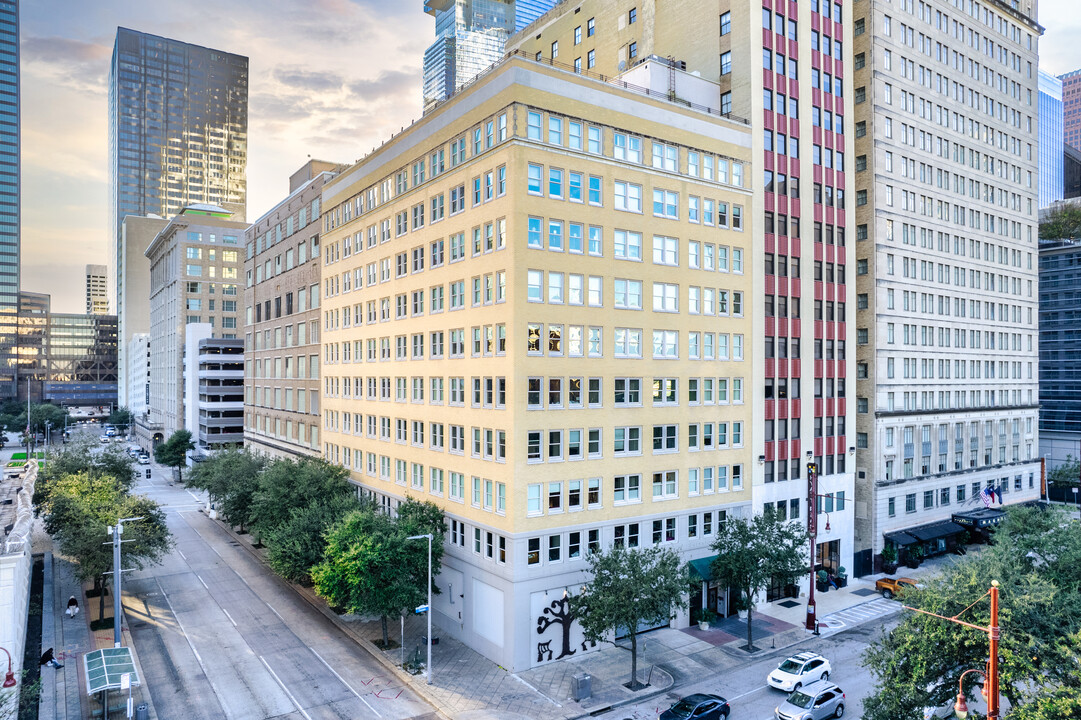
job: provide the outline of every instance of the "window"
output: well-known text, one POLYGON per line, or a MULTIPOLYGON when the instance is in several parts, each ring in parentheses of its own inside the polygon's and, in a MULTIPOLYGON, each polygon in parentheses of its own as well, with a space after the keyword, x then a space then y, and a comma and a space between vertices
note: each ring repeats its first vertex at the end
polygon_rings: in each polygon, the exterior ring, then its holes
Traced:
POLYGON ((721 75, 726 75, 731 73, 732 54, 730 50, 721 54, 720 61, 721 75))
POLYGON ((642 239, 641 234, 629 231, 621 230, 614 231, 614 254, 617 259, 621 259, 638 261, 642 260, 642 239))
POLYGON ((619 181, 614 182, 614 183, 614 205, 615 209, 628 212, 642 213, 642 186, 619 181))
POLYGON ((640 502, 641 498, 641 488, 640 487, 641 479, 640 475, 634 474, 613 477, 613 502, 618 505, 621 504, 640 502))

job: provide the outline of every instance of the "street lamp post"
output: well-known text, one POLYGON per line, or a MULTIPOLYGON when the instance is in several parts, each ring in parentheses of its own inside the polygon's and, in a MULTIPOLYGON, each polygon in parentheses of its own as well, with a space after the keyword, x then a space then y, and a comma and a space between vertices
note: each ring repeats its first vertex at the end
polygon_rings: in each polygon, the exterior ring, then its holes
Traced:
POLYGON ((45 449, 46 455, 48 452, 51 434, 51 429, 52 423, 50 420, 46 420, 44 424, 45 424, 45 449))
POLYGON ((121 538, 124 528, 123 523, 145 519, 143 517, 118 518, 116 526, 111 526, 107 529, 112 537, 113 553, 114 597, 114 647, 121 647, 121 614, 122 610, 121 595, 121 538))
MULTIPOLYGON (((987 633, 989 638, 989 658, 986 672, 971 669, 962 674, 961 679, 968 672, 982 672, 985 678, 985 691, 987 702, 987 720, 997 720, 1000 716, 998 657, 998 648, 1000 637, 1000 629, 998 623, 999 597, 999 581, 992 580, 991 587, 986 595, 990 595, 990 625, 985 627, 959 620, 960 613, 952 618, 909 606, 902 606, 906 609, 932 616, 987 633)), ((962 720, 967 717, 967 706, 964 701, 964 692, 962 687, 955 705, 955 714, 962 720)))
POLYGON ((9 664, 8 670, 3 681, 2 686, 5 690, 16 686, 17 682, 12 667, 12 659, 9 651, 5 648, 0 647, 0 650, 4 650, 4 651, 8 658, 9 664))
POLYGON ((427 539, 428 545, 427 600, 427 650, 426 683, 430 685, 432 682, 432 631, 431 618, 432 614, 431 601, 431 595, 432 545, 433 535, 430 533, 427 534, 410 536, 406 540, 414 540, 427 539))
POLYGON ((811 460, 813 456, 812 451, 807 451, 808 500, 807 521, 807 527, 810 546, 810 568, 808 598, 805 628, 811 631, 815 631, 817 623, 815 596, 815 586, 816 576, 815 569, 817 518, 816 506, 817 496, 817 467, 811 460))

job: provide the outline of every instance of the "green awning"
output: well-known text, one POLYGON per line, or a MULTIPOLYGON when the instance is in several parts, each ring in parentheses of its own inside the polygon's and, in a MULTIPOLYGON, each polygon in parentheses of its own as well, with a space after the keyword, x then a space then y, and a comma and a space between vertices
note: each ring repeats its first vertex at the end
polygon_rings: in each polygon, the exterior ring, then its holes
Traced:
POLYGON ((103 648, 83 655, 87 689, 88 694, 93 695, 103 690, 110 689, 119 689, 121 685, 121 676, 126 673, 131 675, 131 685, 140 685, 138 674, 135 668, 130 647, 103 648))
POLYGON ((712 562, 718 557, 714 555, 708 557, 690 561, 689 566, 693 574, 697 575, 702 581, 708 582, 712 580, 711 569, 712 562))

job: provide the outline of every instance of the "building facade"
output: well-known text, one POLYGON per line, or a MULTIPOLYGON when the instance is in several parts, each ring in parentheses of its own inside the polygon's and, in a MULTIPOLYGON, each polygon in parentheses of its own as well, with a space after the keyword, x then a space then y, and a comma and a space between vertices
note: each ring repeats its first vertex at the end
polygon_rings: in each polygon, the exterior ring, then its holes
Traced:
POLYGON ((118 27, 109 74, 109 156, 111 229, 110 276, 114 312, 121 318, 121 346, 124 351, 133 334, 150 331, 146 312, 149 266, 135 254, 133 238, 125 238, 123 224, 127 216, 171 218, 190 205, 203 203, 223 207, 241 220, 245 219, 248 92, 248 61, 246 57, 118 27))
POLYGON ((1039 499, 1037 283, 1038 122, 1037 43, 1042 30, 1036 22, 1034 2, 939 2, 863 3, 855 23, 855 156, 857 284, 857 497, 856 540, 859 552, 877 558, 887 542, 909 554, 946 552, 963 530, 957 516, 988 503, 990 487, 1001 491, 997 504, 1039 499))
POLYGON ((1061 82, 1063 110, 1063 143, 1081 151, 1081 69, 1057 76, 1061 82))
MULTIPOLYGON (((155 216, 143 217, 128 214, 122 221, 116 260, 118 267, 114 277, 118 325, 118 336, 120 340, 119 369, 120 377, 129 377, 132 372, 138 374, 141 370, 141 356, 128 356, 128 349, 136 336, 149 334, 150 328, 149 298, 150 294, 150 274, 146 251, 158 233, 168 225, 168 220, 155 216)), ((127 385, 122 385, 119 393, 121 406, 130 407, 139 403, 139 399, 127 395, 127 385)))
POLYGON ((232 219, 232 214, 223 208, 201 204, 185 208, 160 231, 146 250, 150 268, 150 399, 146 426, 169 437, 176 430, 187 429, 195 435, 195 428, 187 425, 184 378, 186 329, 189 324, 208 324, 212 338, 239 338, 238 324, 242 316, 238 309, 240 276, 243 267, 241 238, 247 227, 246 223, 232 219))
POLYGON ((1039 336, 1040 405, 1039 430, 1040 453, 1046 460, 1049 469, 1061 465, 1070 457, 1081 458, 1081 342, 1081 333, 1078 329, 1081 318, 1081 243, 1070 240, 1042 242, 1039 255, 1039 336))
POLYGON ((187 354, 188 367, 186 373, 189 384, 195 384, 188 396, 196 399, 188 405, 195 411, 190 425, 196 446, 195 453, 207 453, 224 448, 244 445, 244 340, 239 338, 228 339, 205 337, 192 344, 193 337, 189 335, 188 342, 192 349, 187 354))
MULTIPOLYGON (((406 496, 434 501, 445 510, 449 529, 433 617, 440 627, 511 670, 547 662, 565 640, 556 626, 538 634, 537 618, 556 610, 565 589, 583 583, 589 549, 616 545, 668 545, 690 558, 707 556, 714 531, 726 518, 750 514, 752 345, 749 204, 750 127, 712 111, 652 96, 514 56, 326 185, 323 192, 322 416, 324 456, 349 468, 353 481, 390 510, 406 496)), ((574 629, 561 657, 578 651, 582 634, 574 629)), ((715 84, 687 75, 712 97, 719 97, 715 84)))
POLYGON ((424 11, 435 18, 436 41, 426 50, 423 60, 423 101, 426 109, 450 96, 484 70, 502 58, 506 40, 552 7, 557 0, 424 0, 424 11))
POLYGON ((20 112, 21 92, 20 79, 19 0, 1 0, 0 5, 0 108, 0 399, 11 399, 17 396, 16 371, 19 362, 15 354, 18 330, 21 250, 21 133, 20 112))
POLYGON ((135 418, 142 418, 147 414, 149 403, 150 373, 150 333, 138 333, 132 337, 128 344, 126 356, 128 360, 126 371, 121 377, 126 388, 126 394, 122 394, 120 405, 128 408, 135 418))
MULTIPOLYGON (((751 468, 755 510, 807 522, 809 494, 807 464, 817 466, 815 518, 824 513, 815 540, 815 567, 853 569, 854 410, 846 393, 854 384, 855 326, 846 315, 854 307, 854 257, 847 213, 851 212, 845 157, 851 158, 852 133, 845 133, 845 98, 851 96, 850 38, 852 23, 848 7, 823 2, 775 11, 731 2, 718 9, 709 2, 638 3, 621 0, 583 0, 561 4, 509 41, 507 50, 578 72, 595 73, 649 88, 660 96, 687 99, 678 82, 688 72, 714 83, 717 94, 709 103, 723 114, 745 118, 755 127, 750 178, 753 252, 746 269, 755 282, 749 302, 755 362, 751 366, 753 423, 748 442, 757 461, 751 468), (656 83, 649 84, 638 73, 651 65, 667 66, 656 83), (687 32, 715 15, 718 32, 687 32)), ((787 591, 783 586, 769 587, 765 599, 776 599, 787 591)))
POLYGON ((1063 114, 1062 81, 1049 73, 1039 69, 1038 79, 1039 95, 1038 117, 1039 121, 1039 196, 1038 207, 1042 209, 1064 198, 1064 160, 1063 139, 1064 135, 1063 114))
POLYGON ((245 369, 246 373, 244 434, 246 447, 272 456, 289 457, 320 454, 320 387, 319 383, 320 345, 320 225, 322 189, 339 166, 312 160, 290 180, 290 195, 249 227, 246 233, 245 272, 245 369))
POLYGON ((105 265, 87 265, 85 271, 86 314, 108 314, 109 306, 107 288, 107 269, 105 265))
POLYGON ((18 390, 18 400, 61 405, 112 407, 117 403, 117 333, 115 316, 51 313, 51 298, 48 294, 21 292, 16 346, 18 390))

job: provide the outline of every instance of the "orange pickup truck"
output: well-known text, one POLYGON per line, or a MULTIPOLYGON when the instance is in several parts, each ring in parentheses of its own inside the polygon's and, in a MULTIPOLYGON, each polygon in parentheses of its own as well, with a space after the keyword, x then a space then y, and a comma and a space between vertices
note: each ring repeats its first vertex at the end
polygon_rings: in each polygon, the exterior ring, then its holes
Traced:
POLYGON ((890 578, 888 577, 877 580, 875 586, 876 591, 881 592, 883 597, 889 599, 900 593, 904 589, 917 586, 917 581, 913 579, 904 577, 898 578, 890 578))

